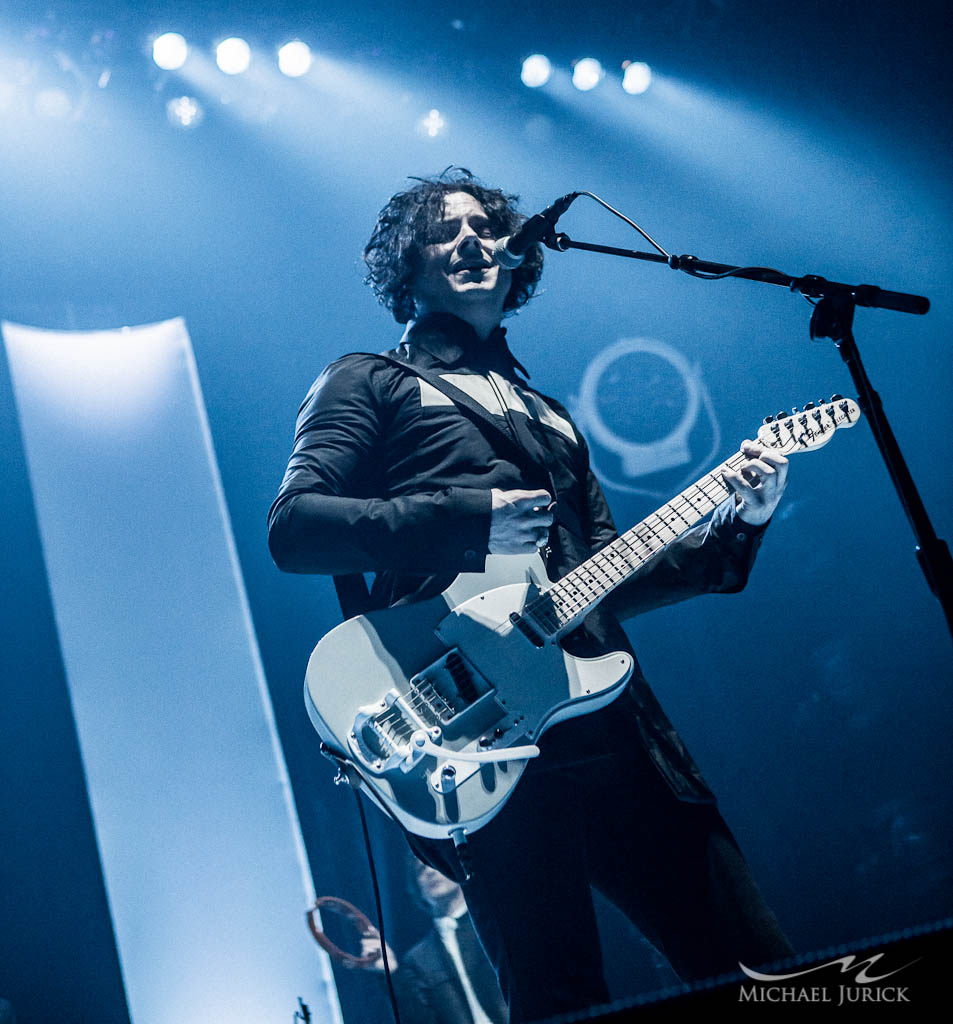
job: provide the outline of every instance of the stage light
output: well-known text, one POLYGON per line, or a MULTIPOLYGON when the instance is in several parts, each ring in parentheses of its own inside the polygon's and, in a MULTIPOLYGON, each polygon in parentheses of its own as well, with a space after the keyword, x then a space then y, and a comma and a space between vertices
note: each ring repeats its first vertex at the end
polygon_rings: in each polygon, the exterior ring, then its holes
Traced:
POLYGON ((219 43, 216 49, 216 62, 219 68, 225 73, 231 75, 241 74, 249 67, 251 59, 250 47, 246 41, 237 37, 230 37, 219 43))
POLYGON ((599 61, 593 58, 582 58, 574 64, 572 79, 573 85, 581 91, 589 91, 599 84, 604 74, 603 69, 599 61))
POLYGON ((625 92, 633 95, 642 94, 650 87, 652 75, 649 65, 643 62, 632 62, 628 61, 623 64, 624 71, 622 85, 625 92))
POLYGON ((169 100, 166 106, 167 117, 174 126, 187 129, 197 126, 204 117, 204 110, 198 100, 193 97, 183 95, 169 100))
POLYGON ((535 54, 528 57, 522 62, 521 81, 528 87, 537 88, 545 84, 550 78, 552 69, 550 61, 545 55, 535 54))
POLYGON ((283 45, 278 51, 278 65, 282 73, 289 77, 301 77, 310 69, 312 62, 311 50, 307 44, 299 40, 293 40, 283 45))
POLYGON ((420 125, 423 132, 432 138, 440 134, 447 124, 438 109, 431 109, 426 117, 421 120, 420 125))
POLYGON ((154 62, 161 68, 165 70, 177 70, 183 66, 188 56, 188 46, 184 37, 180 33, 169 32, 159 36, 154 40, 152 52, 154 62))

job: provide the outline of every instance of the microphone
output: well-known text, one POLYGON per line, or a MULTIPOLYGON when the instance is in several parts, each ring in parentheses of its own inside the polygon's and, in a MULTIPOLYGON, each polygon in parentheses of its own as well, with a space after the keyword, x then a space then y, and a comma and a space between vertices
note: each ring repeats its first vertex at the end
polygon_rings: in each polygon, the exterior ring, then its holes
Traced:
POLYGON ((492 255, 496 263, 506 269, 515 269, 524 262, 527 250, 544 239, 554 230, 556 222, 581 193, 573 192, 558 199, 546 209, 530 218, 511 236, 505 236, 495 243, 492 255))

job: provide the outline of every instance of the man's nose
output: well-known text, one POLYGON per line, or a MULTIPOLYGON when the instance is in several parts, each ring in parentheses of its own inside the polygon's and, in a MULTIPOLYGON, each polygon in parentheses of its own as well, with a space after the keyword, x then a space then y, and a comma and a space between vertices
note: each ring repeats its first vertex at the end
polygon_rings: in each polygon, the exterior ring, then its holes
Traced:
POLYGON ((457 247, 460 252, 473 252, 482 251, 482 242, 480 237, 475 230, 465 225, 461 230, 461 234, 458 243, 457 247))

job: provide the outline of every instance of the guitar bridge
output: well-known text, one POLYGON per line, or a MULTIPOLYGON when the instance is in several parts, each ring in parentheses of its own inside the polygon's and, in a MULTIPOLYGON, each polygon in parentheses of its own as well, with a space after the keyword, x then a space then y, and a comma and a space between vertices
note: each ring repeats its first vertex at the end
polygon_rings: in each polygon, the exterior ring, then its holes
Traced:
POLYGON ((410 741, 413 734, 423 729, 433 743, 462 741, 461 747, 497 726, 509 713, 496 699, 494 688, 457 648, 453 649, 412 677, 404 694, 395 689, 388 691, 380 702, 360 708, 349 736, 350 751, 372 774, 382 774, 397 769, 407 774, 426 754, 410 741))

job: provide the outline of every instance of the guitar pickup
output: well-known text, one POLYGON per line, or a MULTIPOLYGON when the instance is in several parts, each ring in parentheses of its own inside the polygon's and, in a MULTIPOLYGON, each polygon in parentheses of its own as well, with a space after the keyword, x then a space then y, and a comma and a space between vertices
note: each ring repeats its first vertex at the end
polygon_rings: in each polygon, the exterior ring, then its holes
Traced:
POLYGON ((412 678, 405 700, 426 728, 437 727, 449 741, 464 735, 476 736, 491 728, 508 713, 495 698, 495 688, 458 648, 454 648, 412 678))
MULTIPOLYGON (((410 679, 406 692, 402 693, 395 688, 387 691, 379 702, 359 709, 348 737, 348 746, 352 755, 370 774, 381 775, 396 770, 406 774, 426 755, 410 741, 419 730, 452 743, 462 739, 465 743, 493 730, 511 715, 496 698, 494 687, 463 655, 457 648, 453 648, 410 679)), ((469 765, 464 774, 472 773, 469 765)))
POLYGON ((514 611, 509 614, 509 621, 536 647, 541 649, 544 645, 544 641, 536 631, 530 626, 525 617, 521 615, 518 612, 514 611))

